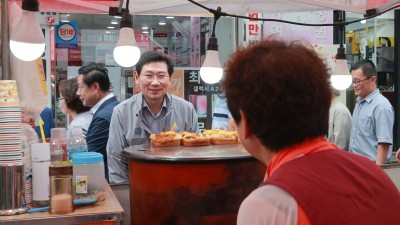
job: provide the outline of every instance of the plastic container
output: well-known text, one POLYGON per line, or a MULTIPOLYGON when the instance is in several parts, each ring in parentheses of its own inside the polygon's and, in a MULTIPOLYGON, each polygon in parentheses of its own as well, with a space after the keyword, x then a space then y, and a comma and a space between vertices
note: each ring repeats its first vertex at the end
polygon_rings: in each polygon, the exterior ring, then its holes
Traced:
POLYGON ((87 144, 85 138, 83 137, 82 130, 80 127, 73 127, 72 130, 71 135, 68 140, 67 150, 68 152, 68 160, 72 160, 72 155, 76 153, 83 152, 87 152, 88 150, 87 144))
POLYGON ((73 179, 75 187, 75 199, 97 198, 101 200, 104 196, 104 186, 106 182, 104 172, 104 168, 103 155, 99 153, 95 152, 84 152, 73 154, 72 158, 73 168, 73 179))
POLYGON ((48 173, 49 175, 50 157, 50 147, 49 143, 32 143, 31 146, 32 170, 32 207, 41 207, 49 205, 49 178, 48 173))
POLYGON ((74 210, 73 202, 74 198, 73 187, 73 180, 72 182, 73 174, 73 169, 72 165, 53 165, 49 167, 50 185, 50 213, 55 214, 63 214, 72 213, 74 210))

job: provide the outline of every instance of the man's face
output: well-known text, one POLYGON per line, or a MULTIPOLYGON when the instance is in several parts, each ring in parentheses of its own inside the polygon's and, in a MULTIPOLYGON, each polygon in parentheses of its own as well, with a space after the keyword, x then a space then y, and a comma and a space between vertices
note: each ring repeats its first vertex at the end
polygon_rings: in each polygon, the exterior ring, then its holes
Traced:
POLYGON ((135 70, 135 81, 140 87, 140 89, 144 96, 147 102, 161 102, 166 94, 170 85, 171 79, 170 74, 168 74, 168 70, 167 66, 165 62, 150 62, 152 63, 145 64, 142 68, 141 74, 138 74, 135 70))
POLYGON ((375 83, 374 83, 376 79, 375 76, 369 77, 369 78, 364 75, 361 69, 361 68, 354 70, 351 72, 353 83, 353 87, 355 94, 363 99, 365 98, 371 93, 375 90, 375 83))
POLYGON ((80 75, 78 77, 78 89, 76 94, 79 95, 80 98, 83 104, 83 105, 91 107, 93 107, 97 102, 95 95, 96 91, 93 84, 90 86, 86 85, 83 81, 83 77, 84 76, 80 75))

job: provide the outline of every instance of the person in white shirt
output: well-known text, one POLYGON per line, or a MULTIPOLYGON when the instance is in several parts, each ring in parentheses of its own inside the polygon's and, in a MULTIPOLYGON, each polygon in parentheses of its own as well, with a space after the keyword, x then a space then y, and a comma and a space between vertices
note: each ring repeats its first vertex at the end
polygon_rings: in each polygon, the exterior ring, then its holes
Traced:
POLYGON ((331 105, 329 111, 329 116, 328 137, 328 141, 329 141, 337 145, 341 149, 348 150, 349 145, 349 141, 351 129, 351 125, 352 119, 351 114, 347 107, 339 100, 340 91, 335 89, 331 86, 332 92, 332 98, 331 105))

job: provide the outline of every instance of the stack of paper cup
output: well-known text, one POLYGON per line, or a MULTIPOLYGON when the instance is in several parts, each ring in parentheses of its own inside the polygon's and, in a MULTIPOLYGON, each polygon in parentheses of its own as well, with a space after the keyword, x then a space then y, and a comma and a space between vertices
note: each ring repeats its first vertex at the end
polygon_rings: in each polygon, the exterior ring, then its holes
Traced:
POLYGON ((0 106, 19 106, 19 99, 18 95, 17 84, 15 80, 0 80, 0 106))

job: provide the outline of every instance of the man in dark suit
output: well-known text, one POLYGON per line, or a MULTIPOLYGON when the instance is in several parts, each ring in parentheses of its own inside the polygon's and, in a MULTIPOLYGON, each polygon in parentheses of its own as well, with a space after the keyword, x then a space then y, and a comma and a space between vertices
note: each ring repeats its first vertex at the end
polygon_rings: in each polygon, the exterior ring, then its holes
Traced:
POLYGON ((88 129, 86 139, 88 147, 88 151, 98 152, 103 154, 105 169, 105 176, 108 182, 107 154, 106 149, 109 133, 109 129, 113 108, 119 103, 110 90, 111 84, 108 75, 108 71, 107 69, 95 64, 89 64, 91 65, 84 66, 79 69, 78 84, 78 89, 77 93, 85 106, 93 107, 89 110, 93 113, 93 118, 88 129))

